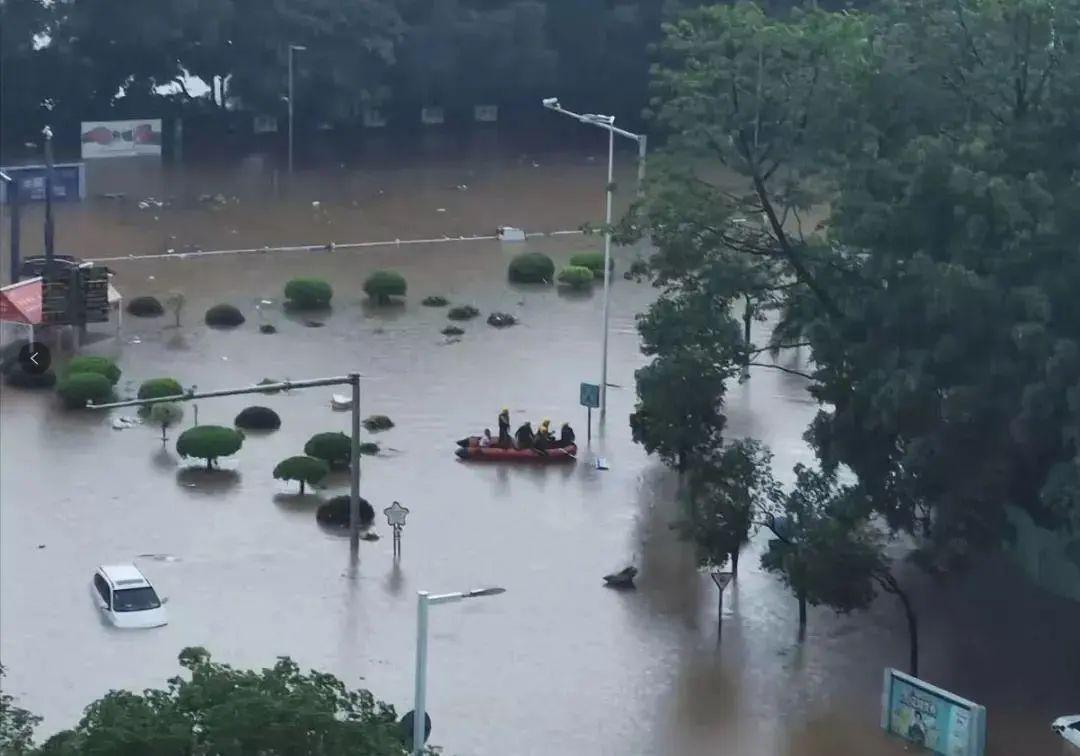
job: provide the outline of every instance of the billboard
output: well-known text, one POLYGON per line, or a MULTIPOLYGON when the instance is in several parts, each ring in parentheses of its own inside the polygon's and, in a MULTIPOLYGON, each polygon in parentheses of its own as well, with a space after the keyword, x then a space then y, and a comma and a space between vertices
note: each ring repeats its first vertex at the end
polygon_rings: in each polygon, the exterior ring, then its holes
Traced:
POLYGON ((83 159, 144 156, 160 156, 162 141, 162 123, 160 119, 137 119, 118 121, 98 121, 82 122, 81 129, 82 155, 83 159))
POLYGON ((983 756, 986 736, 986 713, 984 707, 891 668, 886 668, 884 676, 881 725, 887 731, 941 756, 983 756))
MULTIPOLYGON (((74 201, 84 199, 86 195, 85 165, 81 163, 75 164, 57 164, 53 166, 52 196, 54 201, 74 201)), ((27 166, 4 167, 2 171, 17 182, 20 202, 41 201, 45 200, 46 170, 45 165, 30 165, 27 166)), ((8 184, 0 181, 0 202, 7 204, 9 200, 8 184)))

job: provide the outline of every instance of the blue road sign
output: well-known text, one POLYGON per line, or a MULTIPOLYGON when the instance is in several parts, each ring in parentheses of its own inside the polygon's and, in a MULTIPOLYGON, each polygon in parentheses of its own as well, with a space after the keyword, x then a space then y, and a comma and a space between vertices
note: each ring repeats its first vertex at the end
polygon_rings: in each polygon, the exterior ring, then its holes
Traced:
POLYGON ((580 385, 580 405, 590 408, 599 408, 600 404, 600 389, 599 385, 582 382, 580 385))

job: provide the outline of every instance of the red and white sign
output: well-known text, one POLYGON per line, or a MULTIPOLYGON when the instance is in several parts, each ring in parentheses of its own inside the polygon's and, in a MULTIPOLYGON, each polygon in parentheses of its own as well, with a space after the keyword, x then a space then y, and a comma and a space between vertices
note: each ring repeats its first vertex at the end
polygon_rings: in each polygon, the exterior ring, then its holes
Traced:
POLYGON ((0 321, 38 324, 42 322, 42 279, 39 277, 0 288, 0 321))
POLYGON ((82 159, 122 157, 130 157, 146 155, 160 156, 162 148, 162 119, 139 119, 120 121, 100 121, 82 122, 81 127, 82 159))

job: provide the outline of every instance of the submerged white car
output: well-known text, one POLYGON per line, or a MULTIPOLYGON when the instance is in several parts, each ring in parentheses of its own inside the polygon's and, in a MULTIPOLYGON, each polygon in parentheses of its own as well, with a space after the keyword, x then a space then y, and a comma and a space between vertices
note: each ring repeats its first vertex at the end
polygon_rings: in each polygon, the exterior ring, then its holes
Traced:
POLYGON ((1080 715, 1061 716, 1051 724, 1052 730, 1060 735, 1066 742, 1070 743, 1080 749, 1080 715))
POLYGON ((104 565, 98 568, 93 577, 92 594, 105 617, 115 626, 121 628, 151 628, 167 625, 167 615, 163 605, 165 601, 160 598, 152 585, 133 563, 132 564, 104 565))

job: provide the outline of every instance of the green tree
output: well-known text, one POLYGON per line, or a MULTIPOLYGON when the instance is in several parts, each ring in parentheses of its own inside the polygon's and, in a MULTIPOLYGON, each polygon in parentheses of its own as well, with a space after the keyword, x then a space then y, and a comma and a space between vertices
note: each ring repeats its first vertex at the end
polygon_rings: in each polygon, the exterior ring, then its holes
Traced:
POLYGON ((686 519, 679 524, 682 536, 694 544, 700 566, 716 569, 723 568, 730 560, 732 573, 737 574, 741 549, 748 542, 755 523, 768 510, 770 503, 777 498, 779 490, 771 472, 772 455, 764 445, 752 439, 740 439, 720 450, 715 450, 695 465, 691 471, 686 519))
POLYGON ((210 425, 200 425, 185 430, 177 440, 177 452, 183 457, 192 457, 206 459, 208 471, 212 470, 214 462, 220 457, 233 455, 241 448, 244 437, 243 433, 232 428, 210 425))
POLYGON ((90 401, 99 404, 109 402, 113 397, 113 385, 107 377, 98 373, 75 373, 67 376, 57 384, 57 392, 68 409, 84 409, 90 401))
POLYGON ((351 459, 351 437, 341 432, 325 432, 316 434, 309 439, 304 447, 305 455, 323 460, 333 469, 348 469, 351 459))
POLYGON ((364 283, 364 291, 373 301, 380 305, 390 304, 392 297, 405 296, 407 289, 406 280, 401 274, 395 271, 380 270, 372 273, 364 283))
POLYGON ((350 688, 330 674, 313 671, 305 674, 289 657, 280 657, 272 667, 257 671, 241 670, 214 661, 204 648, 184 648, 178 659, 187 674, 171 678, 164 689, 150 689, 140 693, 113 690, 88 706, 77 726, 51 737, 41 750, 51 756, 86 756, 90 754, 151 753, 155 754, 222 753, 296 754, 318 753, 335 756, 400 756, 404 752, 393 707, 377 700, 368 690, 350 688))
MULTIPOLYGON (((798 11, 778 20, 747 4, 693 9, 666 28, 655 79, 655 123, 670 135, 671 164, 619 230, 629 236, 648 232, 658 249, 650 268, 665 300, 674 291, 686 300, 721 300, 727 310, 779 307, 782 317, 768 346, 748 344, 736 350, 729 332, 712 339, 731 358, 751 367, 764 349, 806 344, 812 352, 808 389, 824 405, 809 435, 826 470, 847 466, 888 527, 916 535, 921 564, 939 569, 963 564, 977 549, 996 548, 1008 534, 1005 505, 1021 506, 1044 524, 1064 529, 1080 523, 1074 388, 1080 380, 1080 326, 1073 292, 1080 269, 1070 246, 1077 230, 1076 158, 1051 148, 1080 117, 1078 2, 1007 5, 935 0, 920 4, 888 3, 876 14, 798 11)), ((675 312, 672 332, 694 330, 697 322, 675 312)))
POLYGON ((293 456, 282 461, 273 469, 273 478, 281 480, 293 480, 299 482, 301 494, 305 493, 305 484, 316 485, 326 477, 330 471, 329 465, 324 460, 309 456, 293 456))
POLYGON ((773 493, 771 506, 764 520, 772 535, 761 561, 763 568, 778 574, 799 601, 799 630, 801 638, 805 631, 807 605, 825 605, 840 613, 867 609, 880 591, 896 596, 905 614, 909 635, 909 669, 912 675, 918 675, 919 644, 918 619, 911 599, 894 575, 885 553, 886 537, 868 518, 871 508, 864 491, 856 486, 838 484, 834 474, 796 465, 796 486, 785 496, 773 493))
MULTIPOLYGON (((15 700, 10 694, 0 690, 0 754, 7 756, 20 756, 33 752, 33 736, 34 728, 40 723, 41 718, 16 705, 15 700)), ((0 664, 0 681, 5 676, 5 670, 0 664)))
POLYGON ((284 293, 289 305, 297 309, 314 309, 328 307, 333 293, 330 284, 323 280, 314 278, 296 278, 289 281, 285 286, 284 293))
POLYGON ((137 399, 152 399, 183 395, 184 390, 181 384, 173 378, 164 377, 162 378, 154 378, 144 381, 139 388, 137 394, 137 399))
POLYGON ((121 370, 112 360, 103 357, 89 356, 80 356, 74 358, 68 363, 66 371, 68 376, 80 373, 91 373, 101 375, 107 378, 111 385, 115 385, 121 376, 121 370))
POLYGON ((167 441, 166 432, 168 428, 178 423, 182 418, 184 414, 183 407, 177 403, 165 402, 154 404, 150 407, 149 415, 150 421, 161 428, 161 436, 163 445, 167 441))
POLYGON ((594 279, 594 272, 585 266, 575 266, 571 265, 564 268, 559 272, 558 277, 559 283, 576 290, 586 290, 591 289, 594 279))

